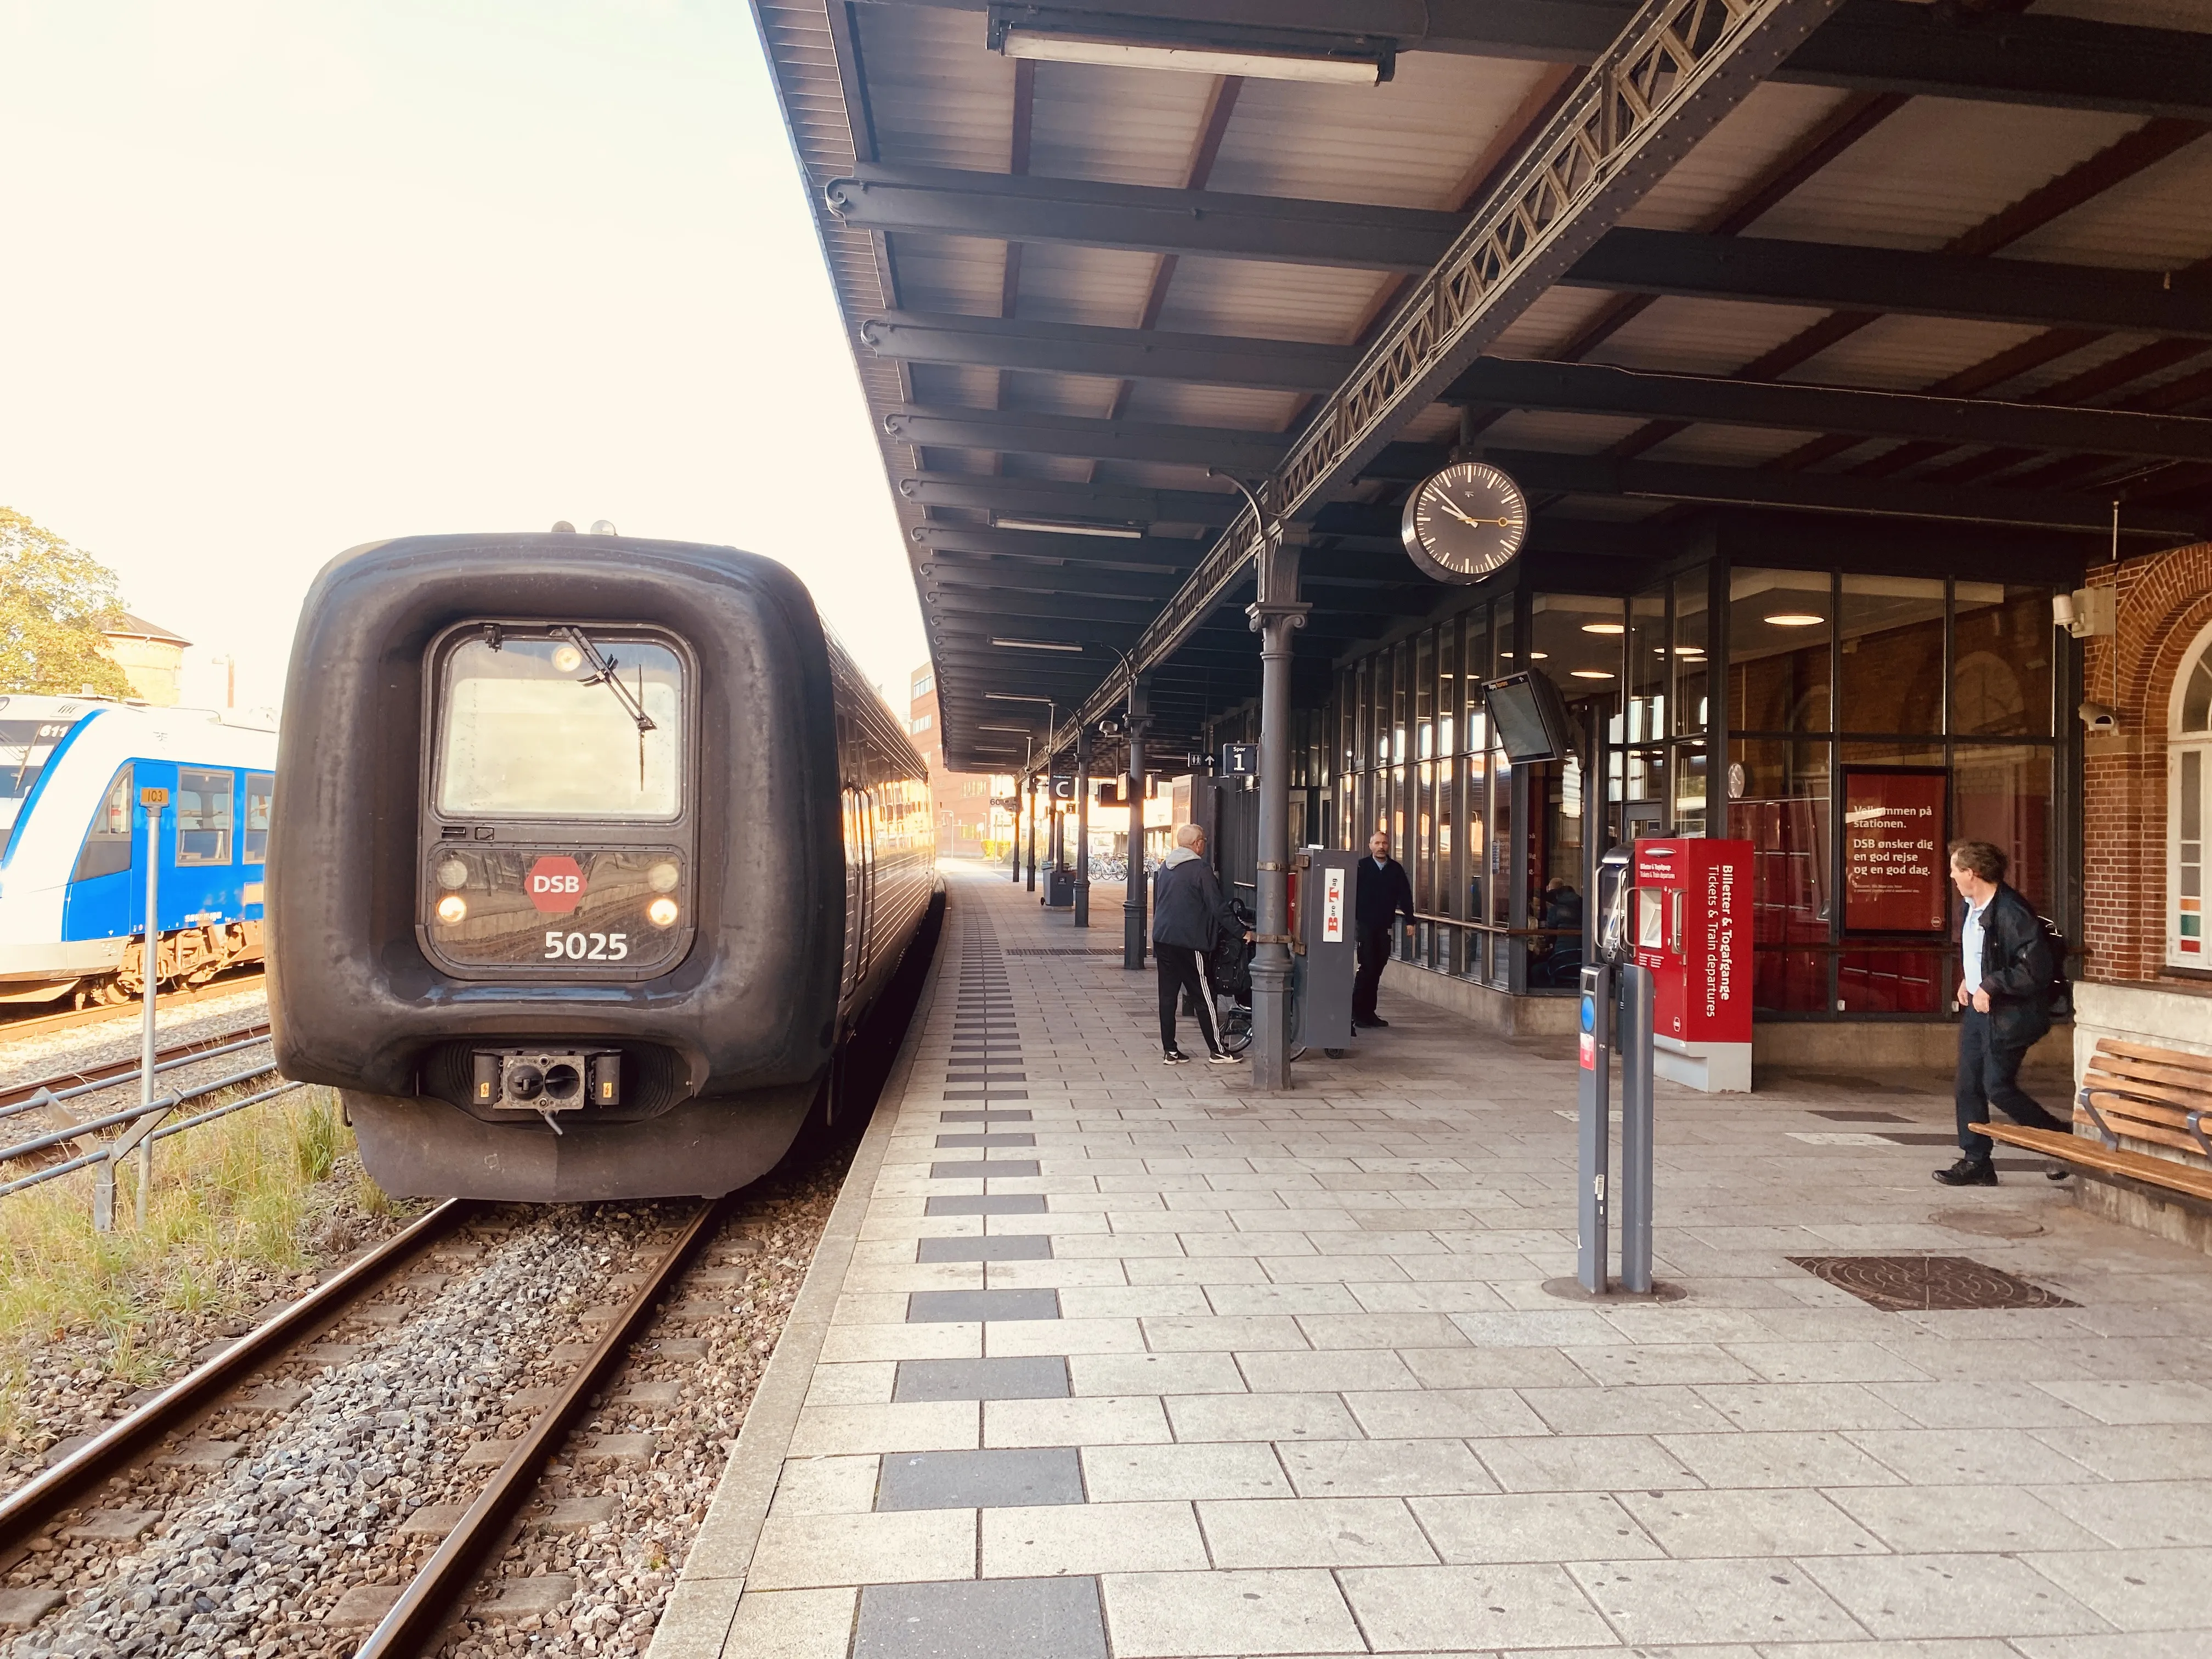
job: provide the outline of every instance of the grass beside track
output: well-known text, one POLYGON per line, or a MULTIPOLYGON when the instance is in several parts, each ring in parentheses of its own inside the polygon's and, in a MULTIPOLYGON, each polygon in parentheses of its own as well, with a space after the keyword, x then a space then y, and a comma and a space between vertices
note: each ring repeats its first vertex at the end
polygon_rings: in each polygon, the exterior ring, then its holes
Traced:
POLYGON ((93 1170, 88 1170, 0 1200, 0 1442, 15 1444, 39 1431, 35 1373, 50 1373, 64 1350, 81 1380, 135 1387, 164 1378, 223 1322, 257 1315, 268 1302, 397 1220, 392 1202, 362 1172, 333 1091, 305 1087, 158 1143, 146 1227, 134 1225, 136 1159, 118 1170, 116 1231, 103 1236, 92 1229, 93 1170))

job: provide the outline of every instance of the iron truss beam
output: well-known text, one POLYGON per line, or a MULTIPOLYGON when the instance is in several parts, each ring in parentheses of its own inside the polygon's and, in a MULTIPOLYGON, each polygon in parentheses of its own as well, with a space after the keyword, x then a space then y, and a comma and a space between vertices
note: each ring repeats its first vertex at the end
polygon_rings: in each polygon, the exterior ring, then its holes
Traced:
MULTIPOLYGON (((1479 208, 1447 258, 1407 291, 1346 382, 1313 411, 1285 461, 1263 484, 1265 500, 1281 520, 1310 524, 1318 509, 1346 491, 1364 467, 1730 112, 1832 12, 1836 0, 1646 0, 1479 208)), ((1125 676, 1165 659, 1216 605, 1264 546, 1261 526, 1246 508, 1138 643, 1125 676)), ((1103 713, 1120 692, 1120 681, 1109 677, 1084 713, 1103 713)))
POLYGON ((1682 420, 1758 428, 1795 430, 2179 459, 2212 459, 2212 420, 2196 417, 1630 371, 1601 365, 1485 357, 1474 364, 1444 392, 1445 401, 1482 406, 1682 420))
POLYGON ((1333 390, 1355 359, 1347 349, 1272 339, 1210 336, 945 314, 897 312, 861 320, 860 340, 878 356, 888 359, 1124 379, 1165 378, 1195 383, 1308 392, 1333 390))
POLYGON ((1166 490, 1143 487, 1001 476, 921 472, 898 478, 897 487, 902 497, 919 505, 966 508, 1133 526, 1169 523, 1214 527, 1228 525, 1241 505, 1239 498, 1224 491, 1166 490))
MULTIPOLYGON (((2212 37, 2203 33, 2087 21, 2062 16, 1978 15, 1963 8, 1900 5, 1891 0, 1854 0, 1777 66, 1773 80, 1869 91, 2212 119, 2212 37)), ((1147 20, 1160 28, 1300 30, 1403 52, 1427 51, 1556 63, 1595 64, 1626 27, 1632 12, 1618 0, 1048 0, 1048 3, 1002 8, 1031 20, 1128 33, 1133 20, 1147 20)), ((981 13, 994 0, 872 0, 981 13)))
MULTIPOLYGON (((2112 503, 2109 498, 1803 472, 1784 473, 1759 469, 1491 450, 1486 456, 1533 493, 1811 509, 1829 512, 2098 532, 2111 529, 2112 503)), ((2202 534, 2206 525, 2201 514, 2134 507, 2122 510, 2122 533, 2171 538, 2202 534)))
POLYGON ((963 408, 911 408, 887 413, 882 423, 890 437, 918 446, 1181 465, 1200 469, 1217 467, 1250 475, 1264 474, 1281 458, 1289 439, 1279 433, 1096 419, 1028 410, 1005 411, 963 408))
POLYGON ((940 551, 1071 564, 1101 564, 1185 571, 1195 566, 1207 547, 1206 541, 1170 537, 1103 538, 929 521, 915 527, 912 532, 923 556, 940 551))
MULTIPOLYGON (((2025 326, 2141 331, 2212 338, 2212 287, 2172 284, 2166 273, 2015 259, 1981 258, 1805 241, 1623 228, 1609 232, 1559 278, 1567 287, 1983 320, 2025 326)), ((927 231, 1024 242, 1060 242, 1118 249, 1423 273, 1444 257, 1467 222, 1462 216, 1436 211, 954 170, 875 168, 830 185, 831 204, 848 226, 878 231, 927 231)), ((1141 331, 1060 327, 1060 351, 1085 343, 1111 356, 1117 374, 1147 337, 1141 331)), ((1212 338, 1215 356, 1250 349, 1236 339, 1212 338)), ((1039 342, 1033 333, 1008 340, 1009 349, 1035 354, 1039 342)), ((1152 353, 1149 373, 1183 379, 1152 353)), ((890 318, 863 325, 867 329, 897 326, 890 318)), ((945 349, 975 349, 966 341, 945 349)))

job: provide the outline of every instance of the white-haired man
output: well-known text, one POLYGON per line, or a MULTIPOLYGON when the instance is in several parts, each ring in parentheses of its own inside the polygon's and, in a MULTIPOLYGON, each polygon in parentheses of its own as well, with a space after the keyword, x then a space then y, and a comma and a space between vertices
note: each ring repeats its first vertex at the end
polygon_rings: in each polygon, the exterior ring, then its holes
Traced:
POLYGON ((1206 965, 1220 937, 1241 927, 1206 858, 1205 832, 1195 823, 1184 823, 1176 830, 1176 847, 1167 856, 1154 878, 1152 938, 1158 980, 1160 1032, 1166 1064, 1188 1063, 1177 1044, 1176 1023, 1177 995, 1187 993, 1194 1005, 1211 1064, 1239 1064, 1242 1058, 1222 1048, 1218 1012, 1206 965))

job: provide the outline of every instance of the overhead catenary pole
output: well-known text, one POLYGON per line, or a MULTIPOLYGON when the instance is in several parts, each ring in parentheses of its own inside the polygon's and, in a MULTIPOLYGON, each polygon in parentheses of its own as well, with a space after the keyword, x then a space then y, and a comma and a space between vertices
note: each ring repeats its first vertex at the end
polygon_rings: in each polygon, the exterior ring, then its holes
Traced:
POLYGON ((1088 815, 1091 748, 1091 728, 1087 723, 1078 726, 1076 736, 1075 833, 1073 897, 1073 926, 1079 928, 1089 927, 1089 821, 1088 815))
POLYGON ((1128 696, 1127 721, 1128 752, 1125 789, 1128 805, 1129 826, 1126 862, 1123 967, 1128 970, 1141 970, 1146 965, 1147 892, 1144 849, 1146 769, 1144 743, 1149 724, 1149 682, 1144 676, 1133 677, 1128 696))

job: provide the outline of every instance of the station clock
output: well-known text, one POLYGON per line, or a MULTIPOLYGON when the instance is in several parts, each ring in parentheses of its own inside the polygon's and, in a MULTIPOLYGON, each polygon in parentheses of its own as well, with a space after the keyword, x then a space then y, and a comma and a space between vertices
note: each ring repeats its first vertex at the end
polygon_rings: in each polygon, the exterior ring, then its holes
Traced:
POLYGON ((1407 499, 1401 522, 1402 544, 1415 564, 1437 580, 1470 583, 1494 573, 1516 555, 1525 540, 1528 520, 1528 501, 1519 487, 1507 473, 1485 461, 1461 461, 1448 465, 1420 483, 1407 499))

